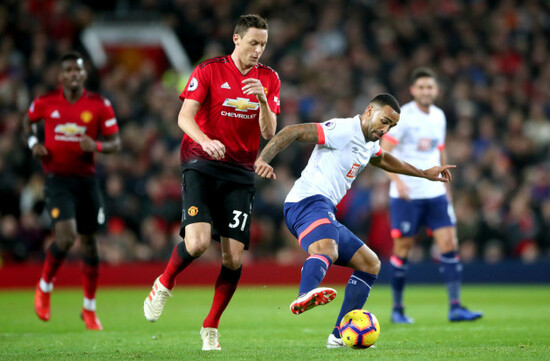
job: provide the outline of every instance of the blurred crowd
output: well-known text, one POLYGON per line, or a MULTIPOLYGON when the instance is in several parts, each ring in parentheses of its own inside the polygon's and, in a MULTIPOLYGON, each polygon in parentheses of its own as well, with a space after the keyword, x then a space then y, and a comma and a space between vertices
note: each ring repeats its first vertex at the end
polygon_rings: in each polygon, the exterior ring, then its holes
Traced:
MULTIPOLYGON (((74 48, 87 55, 79 36, 86 27, 108 14, 111 19, 155 21, 173 28, 194 65, 207 58, 232 52, 232 30, 239 14, 256 13, 269 18, 269 41, 261 62, 277 70, 281 79, 281 113, 278 119, 279 129, 287 125, 353 116, 363 111, 370 97, 380 92, 392 92, 402 104, 409 101, 408 76, 416 66, 429 66, 438 73, 441 91, 437 104, 446 112, 448 126, 447 147, 450 163, 458 165, 453 172, 453 196, 462 261, 498 262, 506 258, 519 258, 526 262, 550 258, 550 3, 536 0, 416 0, 403 1, 361 0, 278 0, 236 1, 152 0, 107 2, 50 0, 6 0, 0 4, 0 253, 4 262, 41 259, 45 245, 52 239, 49 216, 44 212, 41 169, 21 137, 21 118, 33 98, 57 86, 57 60, 62 53, 74 48)), ((179 238, 181 179, 178 150, 182 134, 176 122, 181 103, 178 96, 188 74, 181 74, 182 80, 175 82, 172 69, 159 76, 147 60, 134 70, 112 61, 101 70, 90 66, 87 87, 111 99, 119 122, 123 148, 117 155, 96 156, 108 219, 105 229, 98 235, 102 260, 112 263, 166 259, 179 238)), ((295 143, 273 160, 278 181, 258 181, 251 235, 251 259, 271 258, 285 263, 304 257, 281 219, 284 198, 307 161, 311 147, 295 143)), ((380 170, 366 169, 339 207, 338 218, 385 258, 391 253, 387 207, 388 180, 380 170)), ((411 258, 413 262, 436 256, 427 232, 423 232, 411 258)), ((210 257, 218 257, 216 247, 212 247, 210 257)))

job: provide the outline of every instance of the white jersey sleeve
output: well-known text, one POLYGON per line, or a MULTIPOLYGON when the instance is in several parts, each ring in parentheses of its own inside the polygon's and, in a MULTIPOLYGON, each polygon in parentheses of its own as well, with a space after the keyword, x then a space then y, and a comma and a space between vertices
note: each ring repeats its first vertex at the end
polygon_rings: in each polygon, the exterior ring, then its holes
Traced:
POLYGON ((337 205, 349 189, 359 173, 368 165, 371 158, 382 154, 379 142, 367 142, 361 128, 361 119, 357 116, 353 118, 332 119, 326 122, 317 124, 318 138, 319 142, 314 148, 307 165, 287 196, 285 202, 297 202, 310 196, 321 195, 331 200, 333 204, 337 205))
POLYGON ((373 158, 381 156, 383 152, 383 150, 380 145, 380 141, 375 141, 372 146, 373 150, 371 154, 371 158, 373 158))
POLYGON ((339 149, 348 144, 352 133, 353 129, 352 130, 353 123, 349 122, 343 122, 336 119, 332 119, 322 123, 317 123, 318 129, 319 141, 318 145, 331 149, 339 149))

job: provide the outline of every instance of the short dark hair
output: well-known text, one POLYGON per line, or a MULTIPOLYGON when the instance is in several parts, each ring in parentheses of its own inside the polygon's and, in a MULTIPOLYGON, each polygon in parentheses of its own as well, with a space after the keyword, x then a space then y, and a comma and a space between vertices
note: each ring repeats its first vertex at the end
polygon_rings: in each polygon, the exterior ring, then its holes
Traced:
POLYGON ((73 60, 84 59, 82 55, 79 52, 75 51, 70 51, 61 56, 59 62, 60 64, 68 60, 73 60))
POLYGON ((249 28, 253 28, 262 29, 268 30, 268 24, 266 19, 256 14, 247 14, 245 15, 241 15, 236 25, 234 30, 234 34, 238 34, 243 38, 249 28))
POLYGON ((415 69, 414 69, 411 75, 410 80, 410 85, 413 85, 416 81, 417 79, 426 77, 433 78, 437 82, 437 78, 435 72, 429 68, 425 67, 420 67, 415 69))
POLYGON ((372 98, 369 104, 376 104, 382 106, 384 106, 388 105, 399 114, 400 114, 400 107, 398 102, 394 96, 390 94, 386 93, 381 93, 372 98))

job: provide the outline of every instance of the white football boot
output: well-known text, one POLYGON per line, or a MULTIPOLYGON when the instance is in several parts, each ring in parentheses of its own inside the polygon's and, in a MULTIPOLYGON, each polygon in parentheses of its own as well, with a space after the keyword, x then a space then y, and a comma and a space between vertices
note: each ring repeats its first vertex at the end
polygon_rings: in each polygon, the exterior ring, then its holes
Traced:
POLYGON ((222 350, 219 342, 219 334, 217 328, 211 328, 207 327, 207 328, 202 327, 200 331, 201 338, 203 342, 202 350, 206 351, 217 350, 222 350))
POLYGON ((338 338, 331 333, 328 338, 327 343, 327 348, 330 349, 346 347, 346 346, 342 340, 341 338, 338 338))
POLYGON ((144 302, 144 313, 145 317, 148 321, 153 322, 157 321, 161 315, 166 302, 168 297, 172 297, 171 290, 162 285, 159 280, 160 276, 155 280, 150 293, 147 297, 144 302))

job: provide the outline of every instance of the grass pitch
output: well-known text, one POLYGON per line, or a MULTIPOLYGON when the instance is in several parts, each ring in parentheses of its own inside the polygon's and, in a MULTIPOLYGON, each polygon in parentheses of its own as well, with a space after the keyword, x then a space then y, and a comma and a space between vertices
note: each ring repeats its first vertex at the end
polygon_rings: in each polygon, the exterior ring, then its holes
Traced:
POLYGON ((446 295, 443 286, 409 286, 406 295, 407 313, 417 321, 414 325, 394 325, 389 322, 390 308, 390 291, 387 286, 379 285, 374 287, 366 307, 378 317, 381 325, 381 334, 375 349, 355 350, 347 348, 329 350, 325 348, 326 339, 333 326, 343 298, 344 285, 335 287, 340 294, 332 303, 297 316, 289 312, 288 305, 296 295, 297 287, 240 287, 220 323, 222 351, 202 352, 199 330, 211 304, 212 288, 177 288, 165 307, 164 314, 158 322, 150 323, 145 320, 142 309, 143 300, 149 292, 148 287, 123 289, 103 288, 98 291, 98 314, 106 330, 100 332, 86 331, 79 315, 82 303, 82 292, 78 289, 56 289, 52 295, 52 319, 48 322, 41 322, 33 312, 33 291, 0 291, 0 300, 0 360, 216 360, 348 360, 369 358, 379 360, 425 360, 438 359, 471 360, 550 360, 550 286, 463 286, 462 299, 470 308, 484 311, 484 317, 480 320, 468 323, 451 323, 447 321, 446 295))

